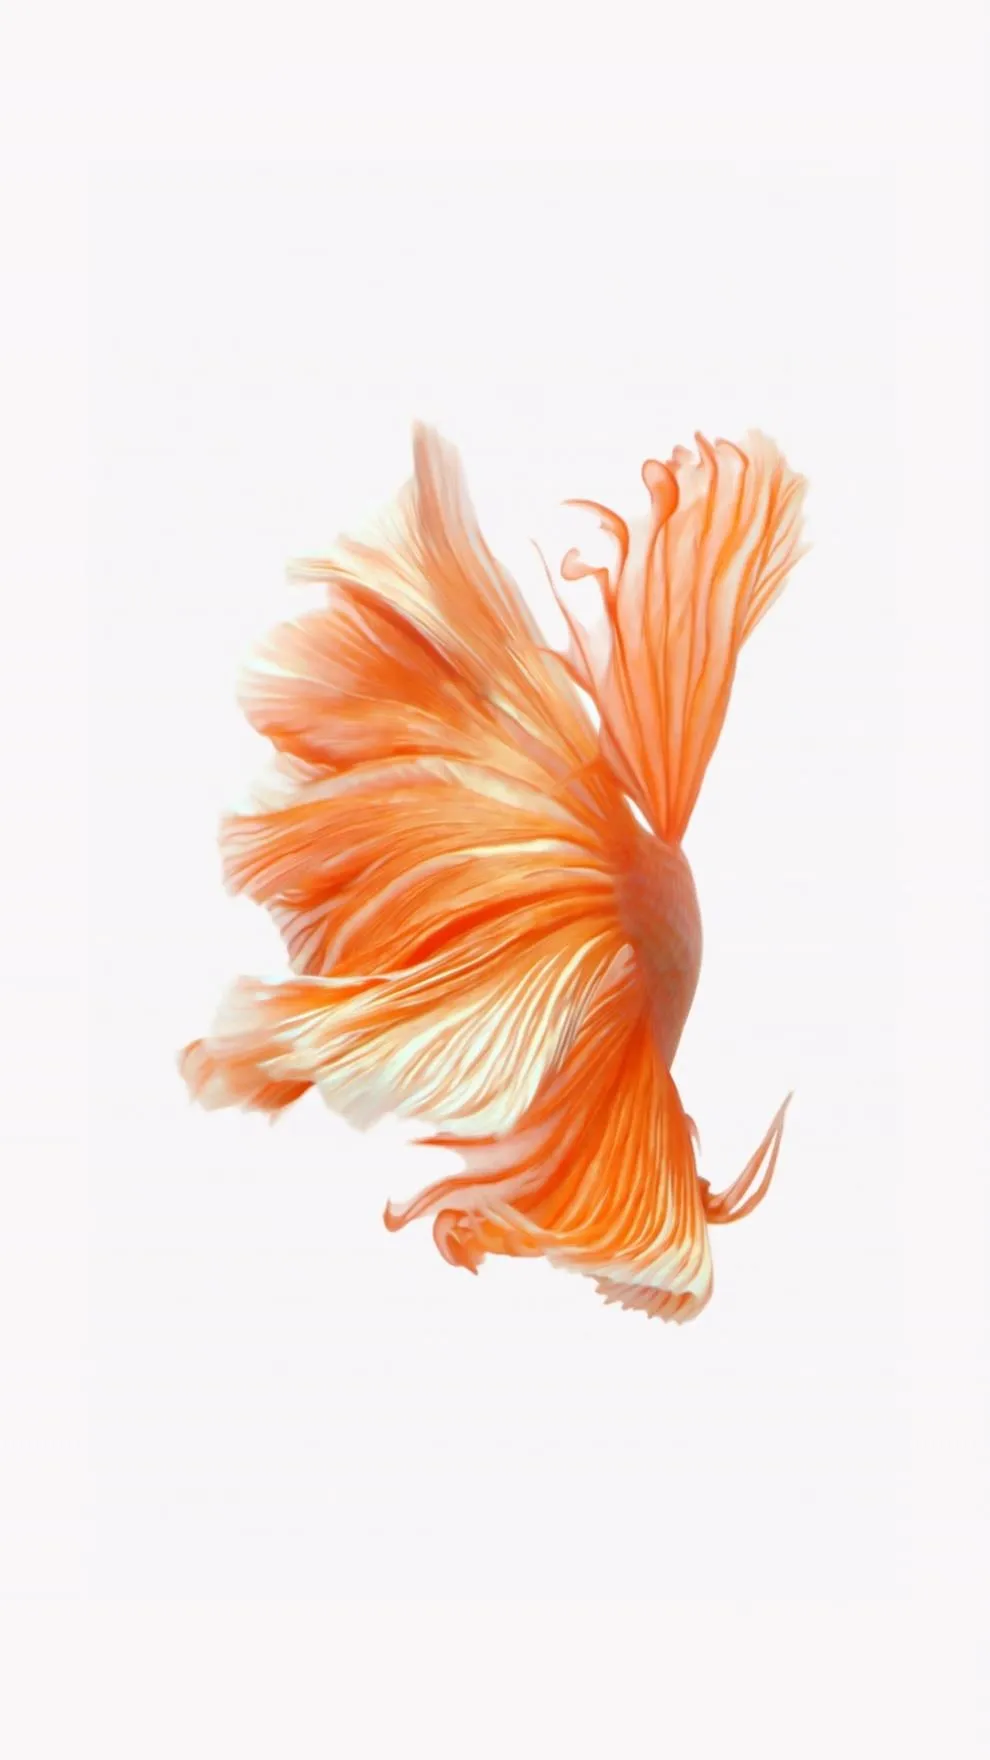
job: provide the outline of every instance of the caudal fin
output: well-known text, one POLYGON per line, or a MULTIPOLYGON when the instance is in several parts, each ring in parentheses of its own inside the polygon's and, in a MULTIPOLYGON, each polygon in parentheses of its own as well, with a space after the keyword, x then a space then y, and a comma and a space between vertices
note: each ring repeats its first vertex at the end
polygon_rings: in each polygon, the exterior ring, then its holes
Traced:
POLYGON ((464 1132, 509 1128, 565 1056, 579 1021, 624 945, 609 848, 615 791, 577 694, 557 660, 544 651, 517 587, 489 552, 475 520, 456 456, 437 436, 421 429, 415 437, 415 477, 365 540, 341 540, 329 556, 297 571, 326 585, 325 603, 275 630, 244 679, 241 701, 251 722, 275 747, 274 762, 251 808, 225 820, 221 841, 228 885, 270 908, 284 934, 294 974, 279 985, 244 980, 229 993, 210 1032, 185 1049, 180 1067, 192 1095, 208 1106, 239 1105, 277 1114, 312 1086, 356 1124, 396 1111, 464 1132))
POLYGON ((617 546, 611 567, 592 568, 572 549, 560 567, 565 581, 594 575, 602 591, 605 630, 587 631, 562 602, 573 642, 567 663, 575 680, 592 695, 600 710, 602 755, 658 835, 672 843, 682 839, 726 714, 739 649, 775 598, 799 555, 804 479, 791 471, 770 439, 753 432, 741 446, 696 436, 698 457, 679 447, 666 464, 648 459, 641 474, 650 496, 649 514, 631 524, 598 503, 577 502, 595 512, 617 546))

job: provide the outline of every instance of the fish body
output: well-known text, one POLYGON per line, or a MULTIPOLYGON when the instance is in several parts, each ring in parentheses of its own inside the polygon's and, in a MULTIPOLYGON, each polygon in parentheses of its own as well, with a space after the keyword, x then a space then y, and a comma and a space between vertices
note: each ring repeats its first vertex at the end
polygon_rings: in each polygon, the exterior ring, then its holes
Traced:
POLYGON ((325 602, 274 631, 243 680, 242 707, 275 754, 252 810, 226 819, 221 838, 227 883, 270 908, 285 938, 291 975, 282 983, 241 980, 223 1002, 212 1031, 180 1054, 184 1080, 199 1101, 277 1113, 312 1087, 358 1126, 396 1112, 428 1123, 427 1142, 457 1149, 462 1167, 384 1217, 389 1229, 432 1214, 435 1243, 449 1262, 475 1271, 488 1253, 540 1257, 593 1278, 607 1300, 678 1322, 698 1314, 712 1293, 709 1227, 747 1214, 764 1195, 777 1161, 784 1106, 738 1180, 717 1196, 696 1172, 696 1135, 670 1072, 701 971, 702 935, 697 893, 681 843, 726 712, 738 654, 798 559, 803 482, 761 434, 644 464, 647 508, 633 521, 586 501, 613 543, 611 564, 593 568, 571 550, 560 565, 563 582, 593 576, 602 602, 597 624, 582 623, 559 596, 571 639, 566 655, 548 649, 513 580, 491 554, 478 527, 455 452, 434 433, 415 430, 413 478, 374 533, 294 570, 326 587, 325 602))
POLYGON ((681 847, 664 841, 636 827, 637 835, 617 872, 617 897, 620 916, 642 973, 653 1032, 662 1060, 670 1069, 692 1004, 701 969, 702 933, 700 910, 692 871, 681 847))

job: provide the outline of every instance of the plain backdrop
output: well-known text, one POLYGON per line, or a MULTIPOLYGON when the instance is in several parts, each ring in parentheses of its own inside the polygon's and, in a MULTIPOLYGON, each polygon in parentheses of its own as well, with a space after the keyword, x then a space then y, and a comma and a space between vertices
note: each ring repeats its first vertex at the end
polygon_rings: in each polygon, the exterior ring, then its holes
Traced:
POLYGON ((19 91, 23 182, 10 207, 31 258, 11 246, 23 415, 8 454, 28 533, 7 589, 11 792, 24 815, 4 969, 9 1187, 3 1349, 10 1388, 4 1589, 21 1600, 14 1624, 32 1716, 11 1706, 12 1752, 267 1753, 598 1751, 607 1742, 796 1754, 906 1752, 916 1738, 983 1753, 987 1446, 985 1015, 984 195, 977 9, 947 7, 935 53, 906 17, 892 46, 881 7, 780 12, 750 38, 722 12, 695 34, 659 11, 610 44, 596 13, 530 22, 513 47, 499 23, 449 14, 430 47, 396 15, 364 43, 333 13, 205 25, 136 39, 122 13, 92 42, 38 43, 19 91), (311 1097, 277 1125, 189 1108, 174 1063, 233 975, 281 969, 275 929, 220 886, 215 827, 262 757, 233 703, 237 665, 299 598, 283 567, 364 522, 404 481, 414 418, 432 420, 460 449, 483 528, 556 640, 560 634, 532 540, 555 562, 589 532, 567 495, 639 510, 641 462, 691 438, 765 428, 809 481, 808 554, 743 656, 726 727, 687 839, 705 923, 706 962, 675 1071, 716 1187, 738 1173, 787 1089, 796 1090, 774 1189, 755 1217, 714 1235, 715 1297, 683 1330, 604 1307, 586 1280, 495 1259, 473 1280, 440 1261, 425 1224, 390 1238, 380 1212, 444 1166, 389 1123, 360 1137, 311 1097), (81 499, 19 487, 25 458, 46 472, 58 433, 87 448, 81 499), (85 600, 69 572, 84 541, 90 558, 85 600), (88 734, 78 710, 83 646, 89 658, 88 734), (38 128, 27 97, 45 90, 51 128, 38 128))

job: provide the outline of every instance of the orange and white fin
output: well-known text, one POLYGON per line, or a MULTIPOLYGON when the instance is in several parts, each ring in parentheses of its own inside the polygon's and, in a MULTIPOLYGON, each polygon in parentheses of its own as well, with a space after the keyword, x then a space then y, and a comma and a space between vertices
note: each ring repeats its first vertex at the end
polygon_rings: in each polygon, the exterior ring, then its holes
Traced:
POLYGON ((560 596, 572 639, 567 662, 575 681, 592 696, 601 714, 600 749, 617 779, 658 835, 670 843, 682 840, 725 717, 739 650, 779 592, 798 557, 804 480, 791 471, 770 439, 754 432, 740 445, 696 437, 697 457, 680 447, 666 463, 648 459, 641 473, 651 500, 647 516, 630 524, 597 503, 574 503, 594 511, 616 546, 610 567, 591 567, 572 549, 560 565, 565 581, 593 575, 602 590, 604 623, 593 630, 583 626, 560 596))
POLYGON ((616 796, 578 696, 558 659, 540 650, 534 626, 515 585, 488 552, 466 495, 455 453, 435 435, 420 429, 415 438, 415 478, 367 542, 341 541, 333 555, 300 571, 327 586, 326 604, 275 630, 243 681, 242 702, 250 720, 275 746, 275 761, 250 811, 226 819, 221 838, 227 882, 271 909, 284 934, 296 976, 281 985, 245 980, 231 992, 211 1033, 186 1049, 181 1064, 190 1089, 209 1105, 239 1104, 276 1112, 312 1086, 357 1124, 397 1111, 460 1132, 510 1129, 565 1055, 581 1016, 624 944, 608 843, 616 796))
POLYGON ((570 1054, 511 1132, 481 1140, 426 1139, 456 1148, 464 1159, 464 1171, 436 1183, 404 1206, 389 1206, 385 1221, 393 1230, 422 1215, 433 1214, 436 1243, 448 1261, 474 1270, 487 1253, 546 1257, 554 1266, 590 1276, 606 1299, 666 1319, 687 1320, 699 1312, 711 1294, 712 1269, 701 1183, 697 1178, 690 1120, 685 1116, 675 1084, 660 1059, 633 970, 618 965, 586 1014, 570 1054))
POLYGON ((226 996, 210 1034, 185 1049, 180 1063, 190 1091, 207 1106, 238 1105, 272 1111, 291 1103, 309 1086, 318 1087, 328 1104, 361 1128, 391 1113, 419 1118, 458 1134, 507 1131, 528 1110, 541 1086, 564 1062, 579 1024, 622 947, 614 925, 589 917, 583 924, 548 927, 542 936, 530 928, 478 930, 471 953, 441 954, 401 972, 349 977, 298 977, 274 983, 243 979, 226 996))
POLYGON ((764 1199, 773 1178, 781 1144, 785 1117, 792 1095, 788 1095, 780 1107, 760 1144, 749 1160, 741 1175, 725 1191, 712 1194, 706 1182, 702 1182, 705 1215, 710 1224, 726 1224, 735 1222, 752 1213, 764 1199))

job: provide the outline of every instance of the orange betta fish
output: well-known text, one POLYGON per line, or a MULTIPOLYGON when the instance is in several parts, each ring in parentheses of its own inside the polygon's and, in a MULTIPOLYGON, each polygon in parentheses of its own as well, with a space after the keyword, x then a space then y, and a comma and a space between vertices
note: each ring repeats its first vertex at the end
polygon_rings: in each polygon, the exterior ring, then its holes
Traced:
POLYGON ((249 670, 241 697, 248 719, 274 746, 273 769, 251 812, 224 821, 222 847, 228 885, 269 906, 284 935, 293 975, 282 982, 238 981, 208 1035, 181 1053, 189 1091, 207 1107, 238 1105, 275 1114, 316 1086, 330 1106, 361 1127, 394 1112, 430 1125, 426 1143, 457 1148, 463 1167, 384 1216, 390 1230, 431 1213, 435 1242, 449 1263, 475 1271, 487 1253, 534 1256, 593 1278, 607 1300, 680 1322, 700 1312, 713 1288, 709 1228, 747 1215, 767 1192, 780 1146, 786 1100, 738 1180, 716 1196, 696 1171, 696 1135, 670 1072, 699 977, 702 941, 698 902, 682 841, 725 716, 739 651, 779 592, 798 555, 803 484, 765 436, 698 446, 642 467, 649 507, 633 522, 588 501, 615 545, 611 567, 591 568, 572 550, 560 566, 565 581, 593 575, 602 594, 601 626, 587 629, 562 602, 572 641, 567 656, 547 648, 514 582, 489 551, 470 505, 456 453, 431 430, 415 430, 413 478, 370 541, 341 540, 328 559, 298 564, 296 577, 326 585, 326 602, 276 629, 249 670), (579 692, 598 707, 596 729, 579 692))

